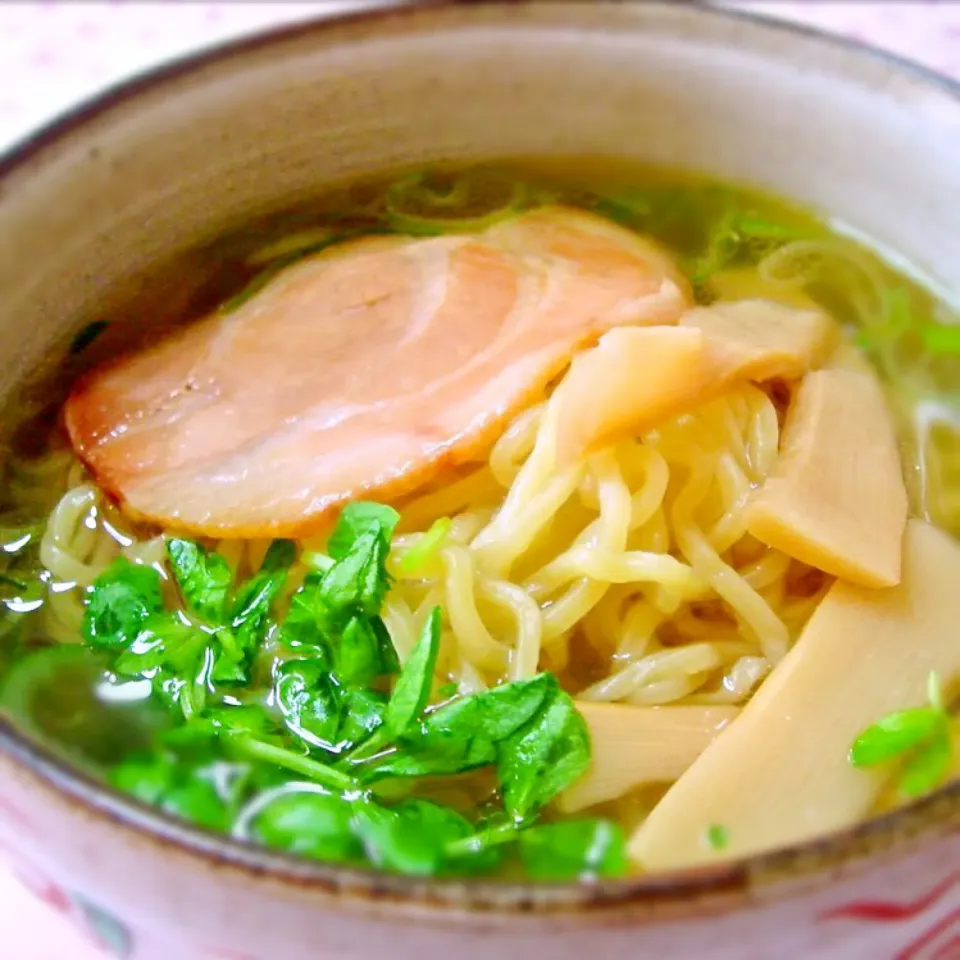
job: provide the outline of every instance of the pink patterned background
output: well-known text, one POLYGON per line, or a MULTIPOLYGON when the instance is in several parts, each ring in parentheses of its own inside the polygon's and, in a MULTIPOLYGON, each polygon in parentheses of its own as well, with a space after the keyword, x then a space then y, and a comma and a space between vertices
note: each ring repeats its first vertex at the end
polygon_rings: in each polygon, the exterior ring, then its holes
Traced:
MULTIPOLYGON (((18 3, 0 0, 0 151, 71 104, 142 68, 201 47, 262 28, 364 5, 362 0, 330 0, 268 3, 62 2, 18 3)), ((960 2, 809 2, 730 2, 735 6, 810 24, 880 46, 960 78, 960 2)), ((83 940, 61 915, 21 888, 0 861, 0 956, 5 960, 104 960, 100 951, 83 940)))

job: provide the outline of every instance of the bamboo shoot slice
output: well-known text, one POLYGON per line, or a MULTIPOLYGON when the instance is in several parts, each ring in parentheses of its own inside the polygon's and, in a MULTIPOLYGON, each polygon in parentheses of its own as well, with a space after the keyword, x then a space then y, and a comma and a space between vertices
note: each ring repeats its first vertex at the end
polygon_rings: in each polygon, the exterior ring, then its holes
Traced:
POLYGON ((903 581, 896 587, 878 591, 839 581, 830 590, 795 645, 729 727, 702 754, 668 792, 630 839, 630 858, 647 870, 669 869, 734 858, 796 842, 849 826, 869 814, 888 776, 882 769, 854 769, 847 758, 852 743, 861 731, 890 712, 924 705, 928 674, 935 670, 947 688, 960 679, 960 644, 957 640, 960 606, 960 547, 941 531, 922 521, 910 520, 904 536, 903 581), (705 837, 712 826, 722 826, 728 844, 721 850, 712 850, 705 837))
POLYGON ((657 707, 578 701, 577 706, 587 723, 592 745, 592 763, 586 774, 558 798, 557 807, 563 812, 574 812, 623 795, 646 783, 670 783, 678 779, 716 736, 739 712, 739 708, 723 706, 675 706, 657 707))
POLYGON ((577 356, 557 392, 559 433, 557 444, 557 460, 561 466, 572 462, 584 453, 594 451, 628 436, 636 435, 695 405, 702 390, 706 373, 703 335, 699 330, 664 326, 617 328, 601 337, 596 347, 577 356))
POLYGON ((706 339, 714 379, 721 384, 739 380, 797 379, 821 363, 838 340, 837 326, 823 311, 798 309, 768 300, 753 299, 730 303, 716 303, 710 306, 693 308, 682 316, 678 327, 701 330, 706 339))
POLYGON ((835 324, 820 311, 801 310, 764 300, 750 300, 691 309, 681 318, 679 326, 619 327, 603 335, 596 347, 577 356, 555 396, 559 406, 557 459, 560 466, 630 436, 636 436, 718 395, 728 384, 740 380, 795 379, 816 365, 828 354, 836 340, 835 324))
POLYGON ((746 510, 747 531, 762 542, 823 571, 866 586, 881 587, 897 584, 900 574, 901 545, 908 504, 892 419, 880 386, 874 374, 836 367, 812 372, 802 382, 788 412, 778 461, 746 510))

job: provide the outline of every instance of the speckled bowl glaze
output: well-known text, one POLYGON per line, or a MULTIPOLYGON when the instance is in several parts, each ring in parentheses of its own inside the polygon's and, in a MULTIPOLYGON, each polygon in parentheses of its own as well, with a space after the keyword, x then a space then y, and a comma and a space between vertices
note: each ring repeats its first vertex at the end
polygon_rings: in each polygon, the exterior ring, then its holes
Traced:
MULTIPOLYGON (((960 92, 942 79, 884 57, 803 31, 695 5, 590 3, 430 4, 295 27, 203 54, 127 84, 42 132, 0 162, 0 390, 6 396, 42 361, 53 359, 71 331, 138 295, 176 252, 337 179, 411 163, 510 156, 609 155, 690 167, 756 183, 832 213, 918 264, 946 289, 960 290, 960 92)), ((960 956, 960 783, 900 812, 810 844, 707 870, 589 886, 529 886, 416 881, 298 861, 195 830, 125 800, 43 753, 0 720, 0 837, 28 883, 121 957, 248 960, 403 960, 622 957, 780 958, 784 957, 947 958, 960 956)))

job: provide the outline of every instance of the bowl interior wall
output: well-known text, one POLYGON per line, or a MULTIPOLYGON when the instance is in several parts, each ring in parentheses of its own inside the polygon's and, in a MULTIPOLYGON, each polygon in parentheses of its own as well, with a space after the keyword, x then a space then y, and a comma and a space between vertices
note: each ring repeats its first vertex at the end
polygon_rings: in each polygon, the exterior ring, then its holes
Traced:
POLYGON ((434 160, 583 155, 623 157, 692 168, 761 185, 818 207, 900 252, 946 286, 960 289, 960 245, 955 198, 960 197, 960 106, 954 94, 886 63, 756 23, 712 16, 683 5, 612 5, 591 3, 427 10, 290 34, 272 45, 257 44, 143 87, 139 97, 124 97, 37 151, 0 181, 0 394, 4 394, 73 330, 130 300, 166 260, 181 249, 344 178, 434 160))

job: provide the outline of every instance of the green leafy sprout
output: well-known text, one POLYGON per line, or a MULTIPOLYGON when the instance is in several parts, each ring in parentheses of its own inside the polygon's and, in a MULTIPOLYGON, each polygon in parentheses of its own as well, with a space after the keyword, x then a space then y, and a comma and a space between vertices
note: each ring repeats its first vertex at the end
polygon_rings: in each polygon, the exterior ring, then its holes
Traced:
POLYGON ((930 791, 945 780, 950 766, 953 749, 950 728, 950 716, 944 705, 938 677, 931 671, 927 683, 928 705, 890 713, 863 731, 855 740, 850 750, 849 759, 853 767, 868 768, 889 764, 897 764, 896 785, 899 794, 905 798, 914 798, 930 791))
MULTIPOLYGON (((586 723, 553 674, 545 673, 466 696, 437 676, 443 636, 443 610, 435 606, 425 617, 415 646, 401 667, 380 613, 392 581, 386 565, 398 516, 390 506, 357 502, 344 509, 324 551, 301 557, 308 572, 283 604, 297 552, 293 541, 275 540, 252 576, 238 581, 223 556, 190 539, 168 538, 165 571, 117 558, 86 592, 82 647, 74 648, 69 669, 118 688, 143 690, 161 722, 117 750, 100 768, 111 783, 137 799, 207 829, 225 831, 305 856, 419 876, 475 875, 500 870, 508 863, 538 879, 559 880, 620 875, 626 870, 625 839, 619 826, 599 818, 550 821, 550 802, 585 772, 591 760, 586 723), (474 801, 456 806, 441 801, 442 785, 469 785, 474 801)), ((42 671, 28 658, 12 671, 2 695, 4 704, 33 702, 40 679, 49 687, 59 659, 49 657, 42 671)), ((449 520, 436 523, 405 556, 400 569, 415 571, 441 547, 451 528, 449 520)))

